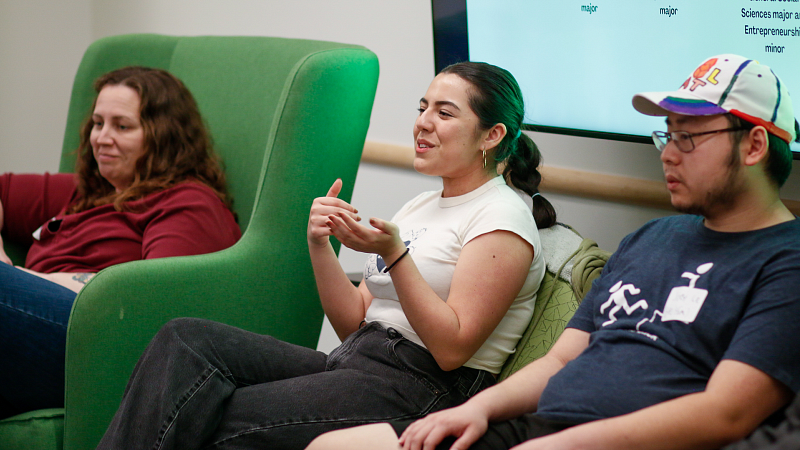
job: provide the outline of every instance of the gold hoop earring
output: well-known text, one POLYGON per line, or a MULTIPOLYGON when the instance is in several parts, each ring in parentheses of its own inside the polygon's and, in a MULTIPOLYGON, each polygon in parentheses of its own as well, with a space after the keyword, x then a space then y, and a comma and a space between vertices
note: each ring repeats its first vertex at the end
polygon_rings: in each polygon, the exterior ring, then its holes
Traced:
POLYGON ((483 156, 483 167, 485 170, 486 166, 486 154, 485 150, 482 150, 483 156))

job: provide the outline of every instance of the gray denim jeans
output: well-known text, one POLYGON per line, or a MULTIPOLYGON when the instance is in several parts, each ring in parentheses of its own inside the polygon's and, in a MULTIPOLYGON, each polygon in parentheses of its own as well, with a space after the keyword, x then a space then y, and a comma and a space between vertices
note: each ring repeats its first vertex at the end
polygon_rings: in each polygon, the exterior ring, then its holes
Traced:
POLYGON ((199 319, 176 319, 165 325, 151 342, 135 367, 120 406, 97 449, 198 449, 202 448, 249 449, 302 449, 317 436, 328 431, 369 423, 420 417, 428 413, 460 404, 476 393, 494 383, 494 378, 489 372, 464 367, 448 372, 441 370, 427 350, 402 337, 397 331, 370 322, 351 335, 329 355, 222 324, 199 319))

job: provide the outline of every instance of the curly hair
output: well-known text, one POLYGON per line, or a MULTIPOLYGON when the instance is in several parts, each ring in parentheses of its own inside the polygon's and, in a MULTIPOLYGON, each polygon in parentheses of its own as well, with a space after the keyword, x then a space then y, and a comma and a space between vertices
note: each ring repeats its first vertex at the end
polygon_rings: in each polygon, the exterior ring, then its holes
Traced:
POLYGON ((532 196, 533 206, 533 215, 538 228, 548 228, 556 223, 556 211, 547 199, 540 194, 538 188, 542 177, 538 169, 542 158, 538 147, 531 138, 522 132, 522 124, 525 111, 522 93, 517 82, 511 73, 504 69, 490 64, 479 62, 460 62, 446 67, 439 72, 445 74, 455 74, 471 84, 469 95, 470 106, 479 119, 481 129, 486 130, 499 123, 505 124, 507 132, 501 142, 493 149, 492 156, 496 163, 505 165, 503 176, 514 186, 532 196))
POLYGON ((76 171, 78 200, 68 209, 67 214, 72 214, 110 203, 119 211, 129 210, 127 202, 141 199, 152 193, 166 189, 189 180, 200 182, 210 187, 230 210, 232 203, 221 164, 214 151, 211 139, 192 94, 180 80, 168 72, 160 69, 132 66, 109 72, 94 81, 94 88, 98 95, 104 87, 110 85, 120 85, 129 87, 138 93, 140 101, 139 115, 144 134, 144 155, 135 163, 134 178, 130 186, 118 193, 112 185, 101 175, 91 147, 90 136, 94 124, 90 114, 95 109, 97 98, 93 103, 89 116, 81 127, 80 145, 77 151, 76 171))

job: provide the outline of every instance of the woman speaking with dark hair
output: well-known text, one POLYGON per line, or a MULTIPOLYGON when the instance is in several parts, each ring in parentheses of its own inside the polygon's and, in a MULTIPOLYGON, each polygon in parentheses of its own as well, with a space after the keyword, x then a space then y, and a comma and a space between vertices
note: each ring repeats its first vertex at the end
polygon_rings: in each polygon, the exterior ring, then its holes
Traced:
POLYGON ((64 356, 67 321, 77 292, 94 274, 107 267, 129 261, 215 252, 233 245, 240 236, 222 172, 195 101, 182 82, 164 70, 130 67, 111 72, 97 79, 94 86, 98 93, 89 118, 82 127, 75 174, 29 175, 5 174, 0 177, 0 228, 6 238, 31 245, 24 268, 14 268, 0 245, 0 289, 0 418, 29 410, 63 406, 64 356))
POLYGON ((488 64, 464 63, 449 67, 436 77, 419 103, 419 114, 413 129, 416 154, 413 167, 422 174, 441 177, 443 190, 420 194, 405 205, 390 222, 374 218, 365 227, 353 206, 337 198, 342 182, 336 179, 326 196, 313 200, 307 230, 309 251, 323 308, 343 343, 329 355, 214 322, 197 319, 176 319, 164 326, 149 345, 134 370, 120 406, 98 448, 156 448, 165 449, 234 448, 302 449, 322 432, 373 422, 416 417, 460 403, 492 383, 530 321, 544 268, 537 228, 554 224, 554 209, 538 194, 540 153, 528 136, 520 132, 524 111, 520 90, 510 72, 488 64), (342 270, 328 237, 335 236, 344 246, 369 254, 361 285, 355 288, 342 270), (498 174, 498 164, 504 164, 503 176, 498 174))

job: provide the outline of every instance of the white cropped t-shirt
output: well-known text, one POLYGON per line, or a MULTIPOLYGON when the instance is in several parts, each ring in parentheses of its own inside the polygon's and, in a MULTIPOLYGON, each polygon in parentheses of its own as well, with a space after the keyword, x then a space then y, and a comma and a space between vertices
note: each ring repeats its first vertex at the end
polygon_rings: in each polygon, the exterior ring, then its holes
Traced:
MULTIPOLYGON (((447 300, 456 263, 464 245, 477 236, 499 230, 515 233, 529 243, 534 248, 534 258, 521 291, 498 326, 465 366, 488 371, 495 374, 499 373, 507 357, 512 353, 532 316, 538 288, 545 271, 538 231, 530 209, 522 199, 523 193, 507 186, 502 176, 498 176, 473 191, 457 197, 442 198, 442 191, 425 192, 407 203, 391 220, 400 228, 400 234, 424 279, 441 299, 447 300)), ((386 265, 380 256, 372 253, 366 262, 364 273, 367 287, 374 298, 366 314, 367 322, 375 321, 387 328, 392 327, 414 343, 425 346, 406 318, 389 274, 380 272, 386 265)))

